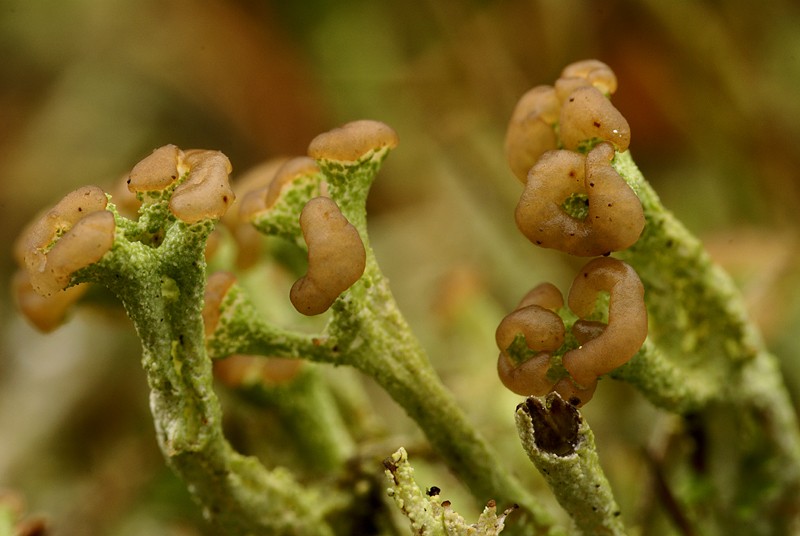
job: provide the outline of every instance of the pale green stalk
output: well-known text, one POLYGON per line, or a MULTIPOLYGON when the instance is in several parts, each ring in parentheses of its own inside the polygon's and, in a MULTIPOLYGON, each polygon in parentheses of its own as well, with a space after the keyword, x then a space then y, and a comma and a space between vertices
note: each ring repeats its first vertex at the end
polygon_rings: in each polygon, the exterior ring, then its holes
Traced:
POLYGON ((118 229, 114 247, 100 262, 78 272, 74 281, 91 281, 103 284, 119 297, 132 320, 143 345, 143 364, 151 391, 151 406, 159 445, 169 465, 185 482, 191 494, 202 505, 204 515, 221 534, 294 534, 327 536, 333 534, 324 519, 325 509, 318 494, 299 485, 288 471, 277 469, 269 471, 254 458, 237 454, 223 436, 220 405, 212 386, 211 361, 206 353, 202 315, 205 274, 204 252, 206 239, 214 224, 208 220, 191 226, 176 221, 157 207, 144 208, 147 216, 160 212, 166 233, 161 244, 147 236, 150 231, 117 217, 118 229))
MULTIPOLYGON (((320 161, 320 165, 331 196, 347 218, 358 230, 367 251, 365 274, 333 304, 331 320, 323 333, 312 338, 274 327, 259 316, 238 287, 231 290, 222 303, 220 323, 208 343, 213 355, 220 357, 233 353, 248 353, 273 356, 300 357, 320 362, 350 365, 376 380, 420 427, 443 460, 480 501, 494 499, 501 505, 519 504, 520 510, 514 522, 545 530, 552 524, 552 519, 533 496, 506 470, 499 457, 468 419, 451 394, 440 381, 427 356, 400 312, 370 247, 366 226, 366 196, 387 150, 367 154, 356 162, 348 163, 320 161)), ((286 204, 293 204, 298 215, 305 199, 295 192, 308 192, 308 183, 305 179, 282 194, 282 199, 270 210, 282 215, 287 212, 286 204)), ((282 229, 279 221, 268 213, 255 221, 257 228, 277 233, 297 231, 293 229, 282 229)))
POLYGON ((614 498, 608 481, 600 465, 592 431, 577 409, 562 400, 558 394, 552 393, 546 397, 531 397, 517 407, 516 414, 517 429, 524 449, 551 489, 559 503, 570 516, 579 533, 589 536, 620 536, 626 534, 624 526, 620 518, 620 510, 614 498))

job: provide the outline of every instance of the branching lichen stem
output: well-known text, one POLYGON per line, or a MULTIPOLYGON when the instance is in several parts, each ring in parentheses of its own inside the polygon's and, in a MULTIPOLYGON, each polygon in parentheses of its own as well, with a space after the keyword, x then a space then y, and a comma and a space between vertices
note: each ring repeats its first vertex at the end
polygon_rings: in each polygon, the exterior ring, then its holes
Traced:
POLYGON ((83 279, 103 283, 120 298, 132 320, 143 344, 143 364, 151 391, 151 406, 159 444, 168 463, 185 482, 193 496, 203 507, 204 514, 222 534, 298 534, 327 536, 332 533, 323 518, 325 510, 316 493, 300 486, 288 472, 281 470, 268 471, 256 458, 242 456, 233 450, 223 435, 220 404, 212 388, 211 361, 206 353, 202 315, 205 268, 204 256, 205 240, 213 226, 201 223, 191 226, 178 223, 170 227, 162 246, 164 253, 139 243, 118 238, 110 255, 78 274, 83 279))

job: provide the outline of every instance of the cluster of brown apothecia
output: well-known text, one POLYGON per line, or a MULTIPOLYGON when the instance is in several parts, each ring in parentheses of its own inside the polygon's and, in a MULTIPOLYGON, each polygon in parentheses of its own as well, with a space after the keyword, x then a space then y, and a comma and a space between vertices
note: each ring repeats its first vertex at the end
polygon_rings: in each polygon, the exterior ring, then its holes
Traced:
MULTIPOLYGON (((269 162, 253 170, 240 179, 235 186, 241 194, 241 205, 226 223, 233 228, 241 251, 246 252, 256 247, 249 235, 255 228, 267 234, 275 234, 296 242, 301 235, 307 252, 308 268, 306 274, 296 281, 290 292, 290 300, 297 311, 308 316, 318 315, 328 310, 337 298, 362 277, 366 266, 366 249, 360 232, 345 216, 330 191, 329 176, 320 166, 328 165, 338 168, 358 167, 362 161, 377 153, 383 153, 397 146, 398 140, 395 131, 383 123, 370 120, 353 121, 317 136, 310 142, 307 156, 269 162)), ((240 263, 250 261, 239 258, 240 263)))
MULTIPOLYGON (((325 183, 320 183, 313 188, 320 188, 303 204, 299 219, 300 232, 286 233, 295 241, 301 234, 308 252, 308 269, 306 274, 295 282, 290 292, 290 299, 297 311, 310 316, 324 313, 341 294, 358 280, 365 270, 366 252, 358 231, 344 216, 336 202, 325 194, 325 183)), ((236 234, 240 252, 253 251, 260 239, 257 233, 251 237, 250 230, 254 221, 273 210, 280 211, 280 207, 276 206, 282 194, 306 180, 315 183, 320 171, 315 161, 308 157, 297 157, 257 169, 254 173, 247 175, 241 183, 243 194, 240 210, 230 218, 235 229, 241 229, 236 234)), ((240 258, 240 263, 249 261, 240 258)))
MULTIPOLYGON (((14 282, 14 292, 20 310, 41 331, 52 331, 64 321, 67 311, 86 292, 86 284, 74 284, 73 274, 103 258, 121 237, 158 247, 167 227, 177 220, 189 226, 206 221, 223 221, 239 245, 237 263, 241 269, 252 265, 260 254, 260 236, 253 224, 296 241, 308 250, 308 271, 292 288, 290 298, 296 309, 307 316, 325 312, 338 297, 361 277, 365 269, 366 251, 359 232, 347 219, 327 192, 328 186, 317 162, 346 166, 397 145, 397 135, 391 128, 377 121, 356 121, 320 135, 310 142, 309 157, 277 160, 258 167, 240 178, 235 192, 229 181, 231 165, 227 157, 219 151, 194 149, 182 150, 174 145, 163 145, 137 163, 123 179, 114 194, 116 205, 109 205, 109 195, 98 186, 86 186, 70 193, 25 229, 15 245, 15 256, 20 267, 14 282), (123 215, 138 218, 135 232, 123 215), (165 208, 148 211, 147 206, 165 208), (125 229, 117 229, 121 222, 125 229)), ((213 253, 215 240, 214 233, 208 239, 207 254, 213 253)))
MULTIPOLYGON (((84 186, 70 193, 25 229, 15 244, 15 256, 20 267, 14 279, 14 292, 19 308, 35 327, 43 331, 52 331, 64 321, 67 311, 85 292, 86 284, 71 285, 74 273, 99 261, 112 249, 117 238, 117 221, 109 203, 109 196, 99 186, 84 186)), ((172 217, 187 224, 219 219, 235 198, 227 180, 232 167, 226 156, 219 151, 199 150, 182 151, 172 144, 156 150, 136 165, 125 179, 129 196, 119 200, 137 206, 144 200, 158 198, 169 191, 168 209, 172 217)))
POLYGON ((567 336, 564 322, 557 312, 565 306, 561 292, 551 284, 541 284, 524 297, 516 309, 502 320, 495 335, 499 349, 498 372, 503 383, 517 394, 541 396, 554 390, 577 407, 586 403, 593 395, 598 378, 628 361, 639 349, 647 336, 647 316, 642 283, 633 268, 621 261, 607 257, 611 252, 626 249, 637 241, 646 223, 639 198, 611 165, 616 153, 626 151, 630 141, 630 125, 608 99, 618 85, 611 68, 598 60, 587 60, 568 65, 553 86, 537 86, 522 96, 513 113, 506 134, 506 155, 512 172, 526 185, 514 215, 520 231, 534 244, 583 257, 604 256, 586 263, 572 284, 566 304, 577 317, 567 336), (596 313, 598 297, 608 292, 608 323, 590 320, 596 313))

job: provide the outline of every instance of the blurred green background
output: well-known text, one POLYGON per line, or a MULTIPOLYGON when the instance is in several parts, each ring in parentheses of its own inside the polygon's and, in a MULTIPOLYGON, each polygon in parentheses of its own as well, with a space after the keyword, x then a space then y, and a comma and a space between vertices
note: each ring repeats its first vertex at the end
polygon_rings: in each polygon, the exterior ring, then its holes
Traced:
MULTIPOLYGON (((343 122, 363 118, 382 120, 397 129, 401 144, 389 158, 370 198, 372 242, 400 303, 443 376, 473 418, 519 463, 515 472, 541 486, 517 444, 511 415, 517 399, 494 381, 494 327, 528 288, 547 279, 566 289, 576 263, 557 252, 534 249, 515 229, 512 213, 522 187, 505 167, 502 146, 505 124, 518 97, 533 85, 552 83, 566 64, 584 58, 600 58, 616 71, 620 87, 613 100, 631 124, 633 157, 669 207, 706 242, 713 255, 733 273, 768 341, 782 361, 795 401, 800 390, 800 241, 800 31, 800 8, 793 0, 745 1, 487 1, 410 0, 398 3, 355 0, 294 2, 153 0, 1 0, 0 5, 0 214, 0 273, 7 282, 15 269, 10 246, 26 222, 66 193, 84 184, 110 186, 154 148, 168 143, 223 150, 234 164, 234 177, 268 157, 303 154, 311 137, 343 122)), ((181 486, 164 467, 152 434, 144 375, 138 368, 138 343, 123 315, 80 311, 70 324, 47 336, 38 335, 16 314, 5 284, 0 294, 0 485, 24 494, 30 512, 46 514, 57 534, 199 534, 206 530, 181 486)), ((670 422, 625 386, 608 380, 586 411, 630 525, 645 527, 641 452, 670 422)), ((401 421, 387 432, 387 454, 415 427, 401 421)), ((400 413, 387 398, 373 392, 377 415, 400 413)))

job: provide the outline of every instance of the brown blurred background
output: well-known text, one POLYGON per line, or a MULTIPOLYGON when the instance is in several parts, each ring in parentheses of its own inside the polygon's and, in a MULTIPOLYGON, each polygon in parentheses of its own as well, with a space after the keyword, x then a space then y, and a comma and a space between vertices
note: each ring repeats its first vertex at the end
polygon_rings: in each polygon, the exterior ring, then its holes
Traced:
MULTIPOLYGON (((295 2, 152 0, 4 0, 0 5, 0 222, 0 275, 7 282, 14 269, 10 246, 24 224, 41 209, 82 184, 109 186, 154 148, 164 144, 220 149, 232 159, 235 175, 270 157, 303 153, 311 137, 342 122, 362 118, 380 119, 397 129, 401 144, 388 160, 369 201, 374 245, 402 306, 457 394, 469 394, 484 375, 467 370, 449 354, 467 351, 493 365, 492 323, 529 287, 547 278, 564 287, 572 277, 571 261, 557 253, 535 249, 515 231, 512 215, 521 187, 506 168, 501 148, 505 125, 517 98, 531 86, 552 82, 566 63, 592 56, 611 65, 621 86, 613 101, 631 123, 633 156, 666 205, 708 243, 711 252, 734 274, 770 344, 782 360, 794 396, 800 391, 800 344, 794 334, 800 325, 800 146, 800 9, 793 0, 664 2, 658 0, 412 1, 322 0, 295 2), (442 316, 483 299, 492 305, 482 329, 490 337, 468 347, 441 322, 442 316)), ((79 314, 73 323, 44 338, 15 314, 5 284, 0 293, 0 484, 25 493, 32 511, 46 511, 59 534, 114 533, 195 533, 198 515, 163 465, 153 441, 143 374, 138 370, 138 344, 122 315, 79 314)), ((478 422, 491 419, 474 403, 478 422)))

